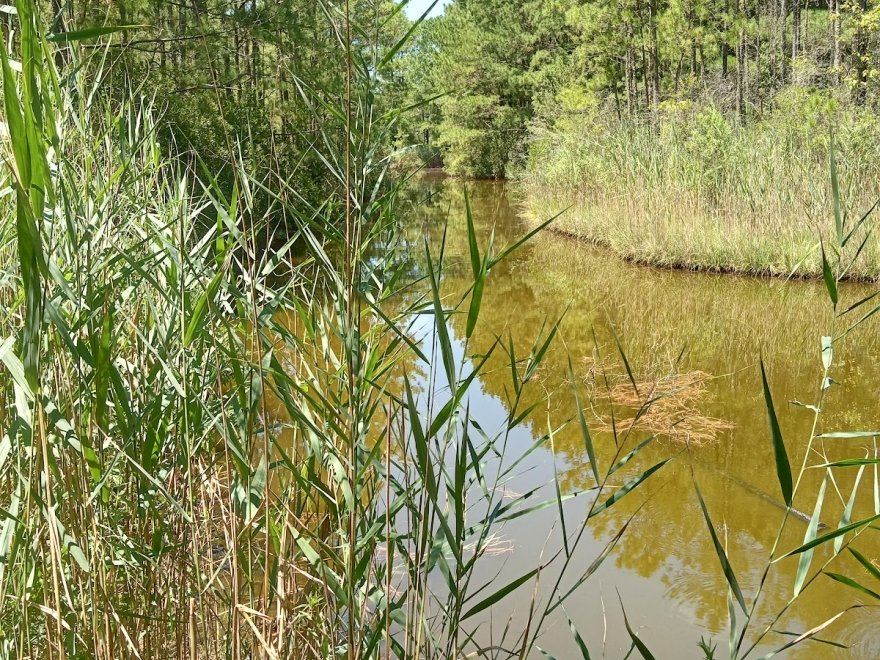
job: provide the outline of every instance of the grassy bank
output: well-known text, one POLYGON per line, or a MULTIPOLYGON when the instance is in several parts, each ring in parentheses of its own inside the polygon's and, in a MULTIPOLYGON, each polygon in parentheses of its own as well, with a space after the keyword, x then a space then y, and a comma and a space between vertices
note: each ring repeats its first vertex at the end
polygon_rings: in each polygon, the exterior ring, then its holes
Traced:
MULTIPOLYGON (((828 164, 833 131, 843 207, 852 211, 854 223, 880 196, 880 168, 873 156, 880 145, 880 125, 869 111, 839 110, 830 98, 793 90, 774 113, 759 121, 739 127, 710 107, 698 108, 689 103, 668 104, 658 115, 655 124, 624 125, 592 113, 559 119, 552 128, 536 129, 524 182, 527 208, 532 218, 567 209, 552 225, 558 231, 606 246, 624 258, 661 266, 767 275, 822 276, 819 236, 827 239, 827 220, 834 206, 828 164)), ((868 241, 847 276, 871 280, 880 276, 880 249, 875 241, 868 241)), ((855 249, 863 236, 862 231, 850 241, 855 249)))

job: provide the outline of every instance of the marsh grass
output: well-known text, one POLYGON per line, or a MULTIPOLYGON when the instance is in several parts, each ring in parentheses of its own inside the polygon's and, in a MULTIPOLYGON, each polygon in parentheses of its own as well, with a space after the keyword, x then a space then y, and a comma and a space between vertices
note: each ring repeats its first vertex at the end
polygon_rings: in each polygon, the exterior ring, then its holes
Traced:
MULTIPOLYGON (((876 163, 870 155, 880 140, 874 120, 860 116, 802 117, 797 109, 778 109, 778 115, 744 127, 733 126, 717 111, 672 110, 657 117, 658 126, 619 124, 591 117, 534 133, 528 168, 524 175, 525 207, 532 218, 567 209, 553 225, 554 230, 607 247, 628 260, 673 268, 779 276, 820 277, 822 270, 817 237, 825 235, 832 197, 827 174, 832 130, 841 171, 840 194, 855 223, 880 196, 876 163)), ((875 280, 880 274, 880 254, 875 241, 869 241, 847 273, 847 278, 875 280)))

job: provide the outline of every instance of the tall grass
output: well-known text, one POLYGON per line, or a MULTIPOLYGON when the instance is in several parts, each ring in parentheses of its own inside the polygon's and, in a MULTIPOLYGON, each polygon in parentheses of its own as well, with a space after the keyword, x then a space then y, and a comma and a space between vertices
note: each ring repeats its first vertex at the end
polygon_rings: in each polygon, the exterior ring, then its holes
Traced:
MULTIPOLYGON (((714 108, 669 102, 652 123, 636 124, 621 123, 587 110, 581 115, 558 119, 551 128, 536 129, 529 150, 529 164, 524 177, 527 207, 534 216, 571 207, 554 225, 555 229, 606 246, 629 260, 672 267, 769 275, 821 276, 821 262, 817 238, 824 233, 831 204, 831 190, 827 184, 828 158, 833 132, 841 171, 841 194, 854 215, 864 213, 880 195, 875 153, 880 141, 880 126, 871 113, 837 109, 833 101, 801 92, 798 97, 778 99, 778 106, 769 116, 742 127, 732 123, 714 108)), ((880 254, 872 240, 848 273, 849 277, 874 280, 880 275, 880 254)))
MULTIPOLYGON (((846 221, 837 171, 836 153, 832 149, 830 185, 834 222, 827 241, 820 244, 820 266, 833 315, 816 345, 820 373, 812 402, 791 402, 811 412, 812 423, 801 465, 792 468, 763 361, 759 366, 780 494, 786 506, 767 560, 749 598, 740 586, 740 581, 728 558, 695 480, 695 489, 728 587, 728 650, 731 659, 752 657, 769 637, 779 633, 779 623, 816 580, 831 579, 842 583, 870 601, 880 600, 875 583, 880 577, 876 567, 858 551, 858 539, 880 519, 880 487, 876 439, 880 432, 840 429, 822 431, 822 424, 829 390, 838 385, 833 376, 835 372, 835 351, 851 332, 855 331, 880 309, 873 303, 876 293, 847 304, 843 303, 839 282, 852 270, 863 251, 857 237, 866 230, 867 215, 856 221, 846 221), (796 513, 795 504, 806 495, 801 486, 812 469, 823 473, 822 481, 817 494, 805 502, 812 510, 802 543, 790 550, 781 547, 784 532, 796 513), (770 577, 779 562, 795 560, 797 565, 790 598, 781 608, 764 615, 766 623, 758 618, 770 577), (835 460, 831 457, 837 443, 869 440, 872 446, 860 456, 835 460), (866 587, 862 574, 856 579, 838 572, 844 549, 866 571, 870 581, 866 587), (831 508, 842 511, 836 526, 820 532, 820 517, 831 508), (853 520, 860 500, 873 504, 873 512, 865 517, 853 520), (841 485, 846 481, 841 471, 859 469, 849 493, 841 485), (872 485, 860 487, 866 468, 874 471, 872 485)), ((864 605, 857 602, 802 632, 787 633, 790 639, 766 657, 771 657, 818 636, 850 611, 864 605)))

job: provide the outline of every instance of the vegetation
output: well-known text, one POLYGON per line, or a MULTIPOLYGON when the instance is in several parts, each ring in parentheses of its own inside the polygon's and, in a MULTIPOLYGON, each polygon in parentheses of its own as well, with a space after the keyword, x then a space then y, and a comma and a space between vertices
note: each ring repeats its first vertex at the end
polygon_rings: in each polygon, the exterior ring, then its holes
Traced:
MULTIPOLYGON (((339 48, 338 26, 327 19, 327 6, 309 0, 275 3, 222 0, 191 2, 168 2, 164 0, 125 0, 111 3, 89 0, 73 3, 42 3, 57 32, 69 26, 135 25, 112 40, 83 46, 87 52, 93 50, 109 64, 101 89, 123 102, 129 94, 155 99, 160 144, 167 153, 196 153, 214 177, 228 188, 235 177, 230 163, 238 160, 263 181, 271 181, 279 172, 294 173, 284 178, 302 196, 318 204, 330 179, 322 161, 310 147, 321 135, 319 127, 332 119, 332 108, 342 107, 346 53, 339 48)), ((351 4, 356 21, 374 26, 369 39, 356 39, 352 46, 363 57, 374 57, 378 49, 389 50, 410 27, 400 7, 390 0, 365 0, 351 4)), ((393 80, 395 66, 392 62, 385 79, 393 80)), ((62 61, 71 55, 62 50, 58 56, 62 61)), ((342 135, 325 135, 338 142, 342 135)))
MULTIPOLYGON (((524 424, 535 426, 548 396, 540 376, 560 326, 558 320, 534 328, 526 355, 503 335, 478 348, 476 335, 492 275, 545 225, 498 247, 492 237, 480 242, 469 205, 461 231, 412 240, 399 210, 407 177, 390 180, 394 151, 414 125, 395 81, 411 25, 385 40, 401 9, 386 3, 324 3, 283 16, 281 6, 194 4, 195 28, 187 5, 117 6, 119 24, 54 3, 48 31, 42 4, 20 0, 1 9, 8 21, 2 54, 4 140, 0 221, 0 429, 0 654, 4 657, 362 658, 529 657, 544 651, 546 626, 612 553, 639 507, 597 553, 585 541, 669 465, 672 454, 653 457, 656 435, 638 425, 658 401, 641 393, 618 337, 614 344, 636 396, 636 415, 622 433, 612 427, 599 453, 570 361, 564 381, 575 402, 567 420, 580 437, 587 486, 563 491, 558 478, 519 494, 506 488, 540 449, 553 451, 558 428, 548 424, 527 447, 516 446, 511 435, 524 424), (263 82, 265 67, 301 41, 260 42, 274 19, 287 26, 313 25, 311 70, 290 77, 292 135, 279 152, 273 136, 285 87, 263 82), (558 511, 559 529, 534 567, 511 575, 489 560, 500 533, 513 521, 547 509, 558 511), (478 418, 471 399, 497 358, 505 364, 505 416, 493 430, 478 418), (139 41, 135 20, 155 9, 157 30, 166 30, 171 10, 185 30, 139 41), (521 626, 494 619, 498 607, 528 591, 521 626), (450 296, 444 273, 462 264, 469 276, 463 289, 450 296), (465 247, 463 262, 448 264, 446 250, 456 239, 465 247), (236 62, 226 61, 216 39, 232 39, 236 62), (227 91, 216 70, 248 82, 227 91), (182 92, 188 83, 198 88, 193 111, 182 92), (187 50, 190 37, 207 47, 204 57, 187 50)), ((782 556, 801 556, 795 598, 831 566, 880 515, 853 519, 851 503, 836 529, 818 534, 821 493, 803 543, 790 552, 775 546, 747 603, 705 505, 702 510, 734 603, 746 616, 731 624, 731 657, 746 657, 759 649, 791 603, 766 620, 759 609, 768 575, 782 556), (818 546, 834 554, 820 570, 810 569, 818 546)), ((876 458, 829 461, 815 422, 801 471, 792 471, 766 380, 764 392, 784 509, 780 540, 807 470, 822 469, 829 479, 852 466, 876 470, 876 458)), ((828 294, 837 312, 841 280, 868 224, 844 218, 836 175, 831 178, 836 228, 820 259, 828 294)), ((813 410, 818 421, 831 380, 833 347, 855 324, 833 326, 822 344, 823 376, 813 410)), ((828 570, 830 577, 873 598, 877 594, 860 580, 828 570)), ((623 614, 632 649, 649 659, 651 652, 623 614)), ((867 320, 876 310, 868 297, 846 310, 867 320)), ((787 648, 816 636, 840 615, 781 645, 787 648)), ((574 644, 586 658, 588 642, 569 621, 574 644)))
MULTIPOLYGON (((427 99, 439 89, 447 92, 424 119, 450 173, 474 177, 516 176, 524 180, 528 205, 534 209, 575 207, 555 226, 562 231, 610 246, 628 258, 665 265, 768 274, 820 275, 817 230, 829 212, 828 156, 833 134, 847 207, 861 214, 877 199, 880 174, 874 155, 880 147, 880 124, 877 120, 880 5, 871 1, 806 3, 757 0, 676 0, 614 3, 559 0, 518 3, 454 1, 443 16, 429 23, 403 69, 417 98, 427 99)), ((865 254, 849 275, 874 278, 880 274, 877 255, 865 254)))
MULTIPOLYGON (((608 247, 629 260, 673 267, 770 275, 822 276, 819 237, 829 238, 825 230, 833 199, 828 181, 829 154, 833 139, 845 184, 840 191, 847 208, 856 210, 856 219, 871 208, 880 195, 875 151, 880 145, 880 125, 872 111, 855 109, 837 113, 829 102, 790 89, 786 107, 765 120, 737 128, 714 108, 699 109, 688 102, 661 110, 662 122, 659 134, 649 126, 616 126, 588 113, 561 132, 544 131, 532 144, 529 171, 525 176, 526 204, 533 215, 566 209, 553 228, 608 247)), ((880 256, 876 243, 870 240, 846 276, 874 280, 880 275, 880 256)))

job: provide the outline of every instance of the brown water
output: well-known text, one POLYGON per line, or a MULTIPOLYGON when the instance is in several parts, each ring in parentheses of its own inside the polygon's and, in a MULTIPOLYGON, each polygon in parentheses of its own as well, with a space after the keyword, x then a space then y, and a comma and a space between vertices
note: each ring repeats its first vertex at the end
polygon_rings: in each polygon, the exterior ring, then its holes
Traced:
MULTIPOLYGON (((588 420, 594 432, 600 464, 607 465, 614 450, 603 372, 614 387, 618 425, 627 416, 625 371, 608 326, 613 323, 644 396, 658 380, 665 389, 683 390, 652 423, 660 438, 634 460, 634 474, 669 456, 677 457, 631 496, 595 519, 572 573, 577 576, 632 514, 643 505, 610 559, 567 604, 566 611, 596 657, 622 658, 630 647, 618 598, 619 591, 631 624, 658 658, 700 658, 696 644, 703 636, 718 643, 717 657, 727 657, 727 587, 694 492, 695 477, 749 603, 784 515, 757 363, 763 353, 793 471, 802 463, 814 414, 788 401, 814 402, 822 371, 820 340, 832 319, 822 283, 766 280, 659 270, 628 264, 598 249, 546 232, 492 271, 470 354, 484 353, 498 336, 511 337, 518 355, 527 356, 543 324, 563 317, 557 342, 548 355, 531 396, 549 398, 515 434, 513 449, 526 447, 550 426, 561 426, 577 410, 566 373, 569 358, 589 400, 588 420)), ((869 323, 835 349, 832 387, 819 426, 820 431, 880 429, 877 325, 869 323)), ((410 231, 414 240, 426 232, 435 241, 448 220, 443 294, 462 294, 470 277, 462 184, 442 177, 425 177, 416 189, 421 198, 430 193, 430 201, 419 205, 410 231)), ((487 576, 502 568, 498 585, 534 566, 543 548, 552 546, 560 525, 553 507, 509 524, 502 533, 510 551, 488 561, 487 576)), ((784 657, 805 658, 880 658, 880 634, 872 608, 850 611, 820 636, 852 646, 847 650, 807 641, 784 657)), ((527 231, 510 190, 498 183, 467 183, 479 232, 485 242, 494 227, 497 246, 508 244, 527 231)), ((780 625, 781 630, 804 632, 852 604, 869 600, 822 575, 811 584, 780 625)), ((504 423, 509 391, 509 369, 500 353, 472 395, 471 408, 486 427, 504 423)), ((554 438, 555 460, 564 493, 588 486, 589 467, 577 423, 564 427, 554 438)), ((767 580, 753 635, 791 598, 797 558, 776 563, 767 580)), ((552 480, 554 456, 548 449, 531 457, 520 480, 506 486, 521 492, 552 480)), ((836 527, 857 470, 838 471, 839 494, 830 486, 821 515, 822 523, 836 527)), ((578 657, 564 617, 553 621, 541 645, 558 658, 578 657)), ((512 616, 514 627, 523 624, 528 594, 521 594, 493 613, 496 629, 512 616)), ((795 506, 810 515, 823 473, 813 469, 805 477, 795 506)), ((827 441, 830 458, 863 456, 872 441, 863 439, 827 441)), ((862 479, 854 519, 874 513, 874 472, 870 467, 862 479)), ((787 525, 779 547, 790 550, 803 542, 807 522, 793 517, 787 525)), ((880 590, 856 563, 841 555, 832 570, 847 573, 880 590)), ((880 537, 870 529, 856 541, 865 556, 880 558, 880 537)), ((573 499, 564 509, 570 530, 580 521, 587 505, 573 499)), ((780 646, 785 637, 773 634, 753 657, 780 646)), ((864 287, 844 287, 844 303, 865 295, 864 287)), ((464 336, 464 314, 450 323, 454 336, 464 336)), ((813 572, 829 554, 822 549, 813 558, 813 572)))

